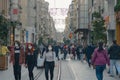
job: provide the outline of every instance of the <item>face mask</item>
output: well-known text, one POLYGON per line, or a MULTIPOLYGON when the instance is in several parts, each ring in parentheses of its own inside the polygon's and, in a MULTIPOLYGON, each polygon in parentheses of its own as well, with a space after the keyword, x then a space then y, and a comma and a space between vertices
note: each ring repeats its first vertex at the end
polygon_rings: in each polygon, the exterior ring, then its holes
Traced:
POLYGON ((18 44, 15 44, 16 47, 18 47, 18 44))
POLYGON ((47 48, 49 49, 50 52, 52 49, 52 47, 47 48))
POLYGON ((27 47, 30 49, 33 47, 31 46, 27 47))

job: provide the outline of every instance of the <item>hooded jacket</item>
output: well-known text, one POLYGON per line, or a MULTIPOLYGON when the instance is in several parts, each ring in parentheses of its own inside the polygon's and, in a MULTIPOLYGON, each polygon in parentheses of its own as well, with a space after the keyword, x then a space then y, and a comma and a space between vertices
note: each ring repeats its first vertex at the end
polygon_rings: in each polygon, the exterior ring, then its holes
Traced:
POLYGON ((105 50, 105 49, 99 52, 97 47, 94 51, 93 55, 92 56, 92 64, 97 65, 103 65, 108 64, 109 66, 110 63, 108 55, 107 50, 105 50))

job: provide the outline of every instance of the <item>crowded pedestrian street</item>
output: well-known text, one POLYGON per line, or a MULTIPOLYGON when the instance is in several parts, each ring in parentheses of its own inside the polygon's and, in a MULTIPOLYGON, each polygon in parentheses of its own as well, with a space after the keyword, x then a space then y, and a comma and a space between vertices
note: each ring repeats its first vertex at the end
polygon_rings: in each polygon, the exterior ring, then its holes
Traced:
POLYGON ((0 80, 120 80, 120 0, 0 0, 0 80))

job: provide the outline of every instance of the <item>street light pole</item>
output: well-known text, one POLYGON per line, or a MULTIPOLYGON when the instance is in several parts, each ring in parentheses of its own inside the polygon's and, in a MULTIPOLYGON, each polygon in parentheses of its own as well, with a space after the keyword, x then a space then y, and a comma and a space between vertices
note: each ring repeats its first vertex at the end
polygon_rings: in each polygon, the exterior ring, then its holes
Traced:
POLYGON ((10 0, 10 13, 11 27, 11 46, 15 40, 15 28, 18 21, 19 12, 18 1, 20 0, 10 0))
MULTIPOLYGON (((78 0, 78 30, 80 27, 80 0, 78 0)), ((79 38, 80 34, 80 31, 78 34, 78 43, 80 43, 80 36, 79 38)))

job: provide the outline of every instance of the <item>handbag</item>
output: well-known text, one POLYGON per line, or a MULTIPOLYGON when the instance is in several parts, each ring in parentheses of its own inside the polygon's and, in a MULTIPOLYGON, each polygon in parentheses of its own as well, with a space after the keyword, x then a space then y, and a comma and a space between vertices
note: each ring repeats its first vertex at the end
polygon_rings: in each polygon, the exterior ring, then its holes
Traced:
POLYGON ((45 67, 46 61, 46 57, 43 64, 43 67, 45 67))

